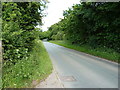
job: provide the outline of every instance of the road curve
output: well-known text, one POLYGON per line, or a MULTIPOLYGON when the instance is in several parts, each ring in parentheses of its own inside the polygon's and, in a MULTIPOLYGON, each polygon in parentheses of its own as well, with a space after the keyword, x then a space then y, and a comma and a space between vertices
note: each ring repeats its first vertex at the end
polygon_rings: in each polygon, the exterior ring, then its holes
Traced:
POLYGON ((49 54, 52 61, 53 65, 57 72, 61 82, 64 86, 66 88, 118 88, 118 64, 112 63, 101 59, 97 57, 85 54, 81 52, 80 52, 70 49, 54 44, 47 42, 43 42, 46 49, 49 54))

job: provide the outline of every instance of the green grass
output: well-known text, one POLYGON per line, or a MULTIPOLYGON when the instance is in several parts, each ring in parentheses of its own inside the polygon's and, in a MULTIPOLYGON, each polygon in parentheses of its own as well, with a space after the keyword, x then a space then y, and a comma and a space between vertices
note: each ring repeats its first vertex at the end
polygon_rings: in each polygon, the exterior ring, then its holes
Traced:
POLYGON ((111 49, 101 47, 101 48, 92 49, 90 46, 86 45, 80 45, 82 46, 78 45, 74 45, 72 44, 68 41, 49 41, 49 42, 63 46, 68 48, 83 52, 89 54, 103 58, 107 59, 111 61, 118 62, 119 59, 120 61, 120 54, 111 49))
POLYGON ((35 45, 32 51, 30 52, 30 56, 25 58, 21 60, 16 64, 10 67, 3 67, 3 71, 4 71, 3 75, 2 79, 3 77, 3 88, 22 88, 33 87, 37 84, 41 82, 40 81, 46 78, 52 71, 52 64, 48 54, 46 51, 45 47, 44 46, 40 40, 36 40, 35 43, 35 45))

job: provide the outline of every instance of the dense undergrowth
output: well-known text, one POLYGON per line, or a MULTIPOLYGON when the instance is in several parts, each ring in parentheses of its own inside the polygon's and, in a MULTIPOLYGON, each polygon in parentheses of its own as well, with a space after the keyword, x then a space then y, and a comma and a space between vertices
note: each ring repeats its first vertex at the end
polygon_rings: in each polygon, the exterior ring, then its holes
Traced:
MULTIPOLYGON (((5 88, 17 88, 28 87, 32 87, 36 84, 32 82, 36 82, 36 83, 48 76, 51 72, 52 66, 48 55, 44 47, 40 41, 37 41, 39 38, 40 40, 39 35, 41 28, 37 28, 36 26, 40 25, 41 27, 42 23, 42 17, 45 15, 41 12, 45 9, 46 5, 47 2, 46 2, 42 0, 39 2, 4 2, 0 3, 2 4, 2 37, 3 63, 2 61, 3 65, 2 70, 3 71, 2 76, 2 87, 5 88)), ((1 22, 1 18, 0 20, 1 22)))
POLYGON ((23 60, 19 60, 14 66, 11 62, 8 62, 4 63, 3 68, 3 78, 2 76, 3 82, 3 88, 20 88, 31 87, 35 87, 32 84, 33 81, 36 81, 36 84, 40 82, 40 80, 42 80, 48 76, 51 72, 52 70, 52 66, 48 53, 47 53, 45 48, 44 47, 44 46, 40 40, 36 40, 34 41, 35 45, 34 43, 34 48, 32 50, 29 54, 30 54, 30 56, 22 59, 23 60))
POLYGON ((120 29, 119 31, 120 25, 120 14, 119 16, 120 10, 119 11, 120 6, 120 2, 84 2, 74 5, 67 10, 66 9, 63 13, 64 18, 62 19, 58 22, 49 27, 47 32, 43 32, 46 33, 47 33, 46 36, 49 40, 68 40, 72 42, 73 44, 86 45, 87 45, 93 48, 103 48, 104 50, 104 47, 108 49, 112 49, 112 50, 117 52, 120 53, 120 29))
POLYGON ((69 41, 64 41, 58 40, 56 41, 51 41, 49 42, 54 43, 68 48, 76 50, 90 54, 96 56, 107 59, 111 61, 118 62, 120 59, 120 54, 115 51, 115 50, 104 47, 100 48, 95 48, 95 49, 90 47, 89 45, 81 45, 73 44, 69 41))

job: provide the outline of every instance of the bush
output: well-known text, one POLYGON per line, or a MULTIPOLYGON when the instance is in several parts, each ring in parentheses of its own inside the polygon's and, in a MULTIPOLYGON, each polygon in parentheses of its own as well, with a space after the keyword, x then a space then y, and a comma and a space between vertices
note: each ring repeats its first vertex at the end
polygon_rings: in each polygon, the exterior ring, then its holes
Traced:
POLYGON ((3 86, 1 87, 6 88, 20 88, 35 87, 32 85, 32 81, 36 80, 34 81, 38 82, 36 84, 40 82, 40 80, 42 80, 48 76, 52 71, 52 66, 49 56, 44 47, 41 41, 37 40, 34 41, 35 45, 34 43, 34 49, 33 47, 31 52, 29 52, 30 56, 22 58, 21 60, 17 61, 18 62, 14 65, 9 61, 4 63, 3 66, 3 75, 2 80, 3 86))

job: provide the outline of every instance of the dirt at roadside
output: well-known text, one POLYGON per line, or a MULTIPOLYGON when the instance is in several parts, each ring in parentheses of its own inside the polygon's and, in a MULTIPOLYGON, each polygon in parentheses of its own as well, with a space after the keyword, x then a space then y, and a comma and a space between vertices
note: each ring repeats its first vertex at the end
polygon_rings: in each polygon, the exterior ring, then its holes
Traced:
POLYGON ((63 88, 63 86, 58 77, 56 72, 55 71, 54 69, 53 72, 48 76, 46 80, 37 85, 35 88, 63 88))

